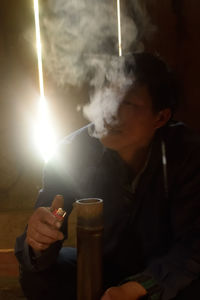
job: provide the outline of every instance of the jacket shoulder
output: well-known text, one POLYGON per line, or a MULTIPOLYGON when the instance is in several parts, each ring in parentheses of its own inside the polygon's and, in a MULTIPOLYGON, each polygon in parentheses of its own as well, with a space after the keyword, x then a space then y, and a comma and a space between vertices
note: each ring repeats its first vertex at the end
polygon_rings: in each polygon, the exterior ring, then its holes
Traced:
POLYGON ((188 174, 192 174, 196 172, 200 166, 200 137, 199 133, 182 123, 175 123, 168 127, 164 135, 164 139, 166 147, 166 154, 168 166, 168 170, 175 175, 179 177, 186 176, 188 174))
POLYGON ((196 131, 190 128, 183 123, 179 122, 178 122, 171 124, 167 129, 164 135, 164 137, 166 144, 169 149, 170 150, 174 152, 174 154, 178 154, 179 151, 179 156, 181 153, 186 154, 187 154, 198 149, 200 149, 200 134, 196 131))

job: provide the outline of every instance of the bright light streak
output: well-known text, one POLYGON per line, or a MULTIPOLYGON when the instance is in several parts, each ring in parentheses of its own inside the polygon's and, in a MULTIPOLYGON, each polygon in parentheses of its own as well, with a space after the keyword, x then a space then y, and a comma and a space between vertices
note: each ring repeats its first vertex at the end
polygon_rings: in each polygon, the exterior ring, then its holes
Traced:
POLYGON ((120 0, 117 0, 117 12, 118 28, 118 42, 119 52, 119 56, 122 56, 122 48, 121 33, 121 22, 120 7, 120 0))
POLYGON ((36 138, 35 136, 37 146, 39 149, 45 161, 47 161, 51 156, 55 150, 55 147, 56 141, 52 126, 50 121, 47 102, 45 98, 44 91, 43 67, 42 62, 42 48, 40 30, 39 7, 39 0, 34 0, 34 11, 35 21, 36 41, 36 45, 38 62, 39 84, 40 89, 39 116, 36 127, 36 138))
POLYGON ((36 145, 46 163, 49 159, 54 153, 56 149, 56 139, 53 128, 52 128, 49 116, 48 106, 46 101, 40 101, 40 107, 38 119, 35 126, 35 139, 36 145))
POLYGON ((42 57, 42 48, 41 41, 40 28, 39 11, 39 4, 38 0, 34 0, 34 9, 35 21, 36 39, 37 54, 38 62, 38 66, 39 78, 40 92, 41 98, 43 101, 44 97, 44 85, 43 74, 42 57))

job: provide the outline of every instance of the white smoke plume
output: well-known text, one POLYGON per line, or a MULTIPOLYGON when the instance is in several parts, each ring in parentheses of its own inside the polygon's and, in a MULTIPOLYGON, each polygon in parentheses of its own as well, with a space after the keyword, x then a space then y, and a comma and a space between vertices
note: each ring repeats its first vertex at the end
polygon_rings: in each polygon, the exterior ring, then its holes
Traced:
MULTIPOLYGON (((63 85, 69 84, 79 86, 86 82, 93 87, 93 92, 90 97, 90 105, 84 109, 85 114, 90 120, 95 122, 95 126, 104 131, 104 119, 108 123, 115 119, 116 112, 125 92, 132 82, 124 75, 124 59, 118 58, 118 40, 117 7, 116 2, 109 0, 48 0, 41 17, 43 29, 44 45, 44 60, 47 71, 53 75, 58 84, 63 85), (117 93, 115 88, 112 87, 117 87, 117 93), (98 126, 96 124, 98 119, 98 126)), ((140 5, 145 0, 130 0, 128 6, 128 10, 121 6, 121 14, 122 50, 124 55, 132 51, 141 51, 143 48, 138 38, 146 34, 152 26, 145 8, 140 5), (133 21, 134 14, 137 14, 137 22, 133 21), (137 27, 139 23, 141 30, 137 27), (133 14, 129 13, 132 9, 133 14)))
POLYGON ((133 73, 131 77, 127 76, 124 71, 124 57, 107 56, 107 64, 101 64, 101 59, 97 58, 93 60, 93 64, 96 68, 95 76, 91 83, 94 87, 94 92, 90 96, 90 103, 84 107, 83 111, 85 116, 92 122, 95 124, 95 129, 94 134, 97 138, 107 133, 107 124, 114 126, 118 124, 117 115, 118 108, 123 99, 124 95, 133 82, 133 73), (101 70, 103 66, 105 69, 101 70), (104 74, 104 76, 101 75, 104 74))

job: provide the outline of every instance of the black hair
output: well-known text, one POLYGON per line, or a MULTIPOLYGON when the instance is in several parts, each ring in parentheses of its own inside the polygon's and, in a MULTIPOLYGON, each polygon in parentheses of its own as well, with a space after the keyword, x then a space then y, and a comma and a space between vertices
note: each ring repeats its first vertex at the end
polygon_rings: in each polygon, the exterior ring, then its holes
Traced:
POLYGON ((144 52, 142 53, 133 53, 132 55, 128 55, 125 60, 125 73, 129 76, 133 76, 134 79, 133 86, 135 82, 142 85, 146 85, 150 94, 152 101, 153 110, 157 112, 163 109, 168 108, 171 110, 172 116, 177 109, 179 100, 179 85, 177 80, 173 72, 169 69, 167 65, 159 56, 150 53, 144 52))

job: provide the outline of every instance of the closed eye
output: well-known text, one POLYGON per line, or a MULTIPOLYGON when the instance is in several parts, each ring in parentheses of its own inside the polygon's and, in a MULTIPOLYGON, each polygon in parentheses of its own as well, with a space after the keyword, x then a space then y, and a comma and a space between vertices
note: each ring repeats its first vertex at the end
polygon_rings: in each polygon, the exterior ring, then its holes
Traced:
POLYGON ((133 103, 127 100, 123 102, 123 104, 128 105, 133 105, 133 103))
POLYGON ((126 100, 123 102, 123 104, 128 106, 139 107, 139 105, 130 101, 126 100))

